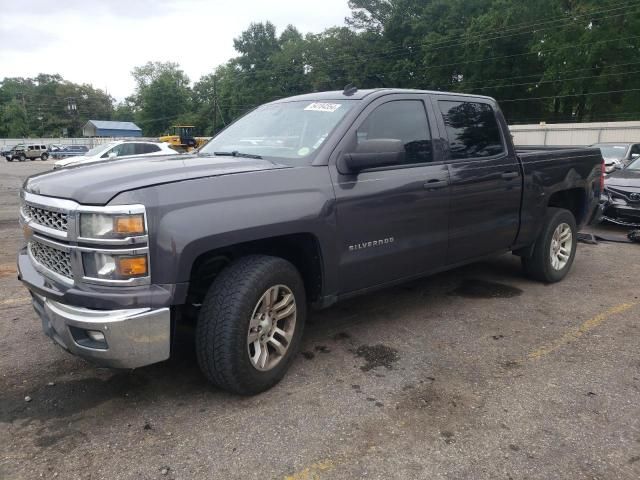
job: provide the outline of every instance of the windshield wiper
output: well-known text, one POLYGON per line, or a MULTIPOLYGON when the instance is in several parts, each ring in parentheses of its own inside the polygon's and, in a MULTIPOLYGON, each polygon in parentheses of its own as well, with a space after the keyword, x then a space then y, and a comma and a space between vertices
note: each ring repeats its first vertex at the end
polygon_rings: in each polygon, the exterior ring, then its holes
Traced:
POLYGON ((225 152, 221 151, 219 152, 217 151, 212 153, 217 156, 228 156, 246 158, 258 159, 262 159, 261 155, 245 153, 237 151, 225 152))

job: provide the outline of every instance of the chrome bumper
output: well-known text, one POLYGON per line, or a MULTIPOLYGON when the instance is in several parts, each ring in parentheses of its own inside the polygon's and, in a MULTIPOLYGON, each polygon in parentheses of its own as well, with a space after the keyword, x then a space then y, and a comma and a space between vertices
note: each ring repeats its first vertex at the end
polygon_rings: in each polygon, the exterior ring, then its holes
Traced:
POLYGON ((135 368, 166 360, 170 355, 170 308, 149 309, 143 308, 112 310, 95 310, 63 304, 33 293, 33 307, 42 320, 44 333, 69 352, 101 366, 120 368, 135 368), (89 332, 100 332, 104 337, 104 341, 97 341, 86 334, 89 332))

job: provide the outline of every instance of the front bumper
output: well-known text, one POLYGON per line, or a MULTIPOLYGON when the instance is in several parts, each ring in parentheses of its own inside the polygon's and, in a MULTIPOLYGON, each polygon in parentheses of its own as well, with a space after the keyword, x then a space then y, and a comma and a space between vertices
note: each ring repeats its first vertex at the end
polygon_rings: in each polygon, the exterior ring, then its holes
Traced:
POLYGON ((69 352, 101 366, 120 368, 135 368, 166 360, 170 355, 171 322, 169 308, 140 308, 113 310, 96 310, 63 304, 39 295, 32 292, 34 310, 41 317, 44 333, 69 352), (87 335, 87 331, 100 333, 105 337, 103 342, 96 341, 87 335))

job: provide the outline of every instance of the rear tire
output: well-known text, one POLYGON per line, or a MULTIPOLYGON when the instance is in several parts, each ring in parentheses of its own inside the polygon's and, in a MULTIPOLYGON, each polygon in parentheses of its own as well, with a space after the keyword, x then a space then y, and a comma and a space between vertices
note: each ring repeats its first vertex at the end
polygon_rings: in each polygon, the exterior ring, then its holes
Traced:
POLYGON ((554 283, 562 280, 570 270, 574 260, 577 246, 577 228, 575 219, 572 213, 565 209, 549 207, 547 211, 543 227, 536 241, 531 257, 522 257, 523 268, 526 274, 533 279, 548 283, 554 283))
POLYGON ((267 390, 280 381, 288 369, 299 348, 306 318, 306 299, 303 281, 295 266, 281 258, 262 255, 251 255, 234 262, 217 276, 204 299, 199 315, 196 331, 196 351, 199 365, 208 380, 220 388, 240 395, 252 395, 267 390))

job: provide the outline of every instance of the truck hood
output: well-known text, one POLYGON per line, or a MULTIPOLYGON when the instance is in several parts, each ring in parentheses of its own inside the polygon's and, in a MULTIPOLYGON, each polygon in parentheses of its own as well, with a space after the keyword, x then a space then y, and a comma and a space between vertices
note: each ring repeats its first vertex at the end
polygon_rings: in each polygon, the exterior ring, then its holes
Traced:
POLYGON ((286 167, 267 160, 227 157, 205 157, 184 154, 178 155, 117 159, 79 165, 51 171, 30 177, 25 181, 23 188, 31 193, 73 200, 82 204, 93 205, 104 205, 119 193, 159 184, 176 182, 199 178, 252 172, 286 167))
POLYGON ((616 171, 607 176, 605 180, 605 185, 608 186, 621 188, 628 187, 640 188, 640 170, 633 170, 625 169, 616 171))

